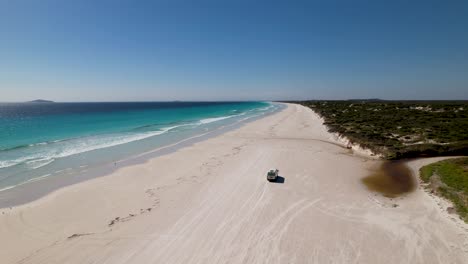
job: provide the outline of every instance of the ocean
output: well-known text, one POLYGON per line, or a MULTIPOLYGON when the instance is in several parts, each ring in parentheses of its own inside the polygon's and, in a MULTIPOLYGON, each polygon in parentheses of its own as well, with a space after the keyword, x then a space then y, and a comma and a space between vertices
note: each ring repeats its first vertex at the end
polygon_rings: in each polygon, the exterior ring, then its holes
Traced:
POLYGON ((129 159, 143 153, 232 125, 241 123, 276 111, 282 107, 278 104, 263 102, 147 102, 129 103, 0 103, 0 192, 33 182, 42 180, 51 176, 58 177, 85 173, 90 170, 129 159))

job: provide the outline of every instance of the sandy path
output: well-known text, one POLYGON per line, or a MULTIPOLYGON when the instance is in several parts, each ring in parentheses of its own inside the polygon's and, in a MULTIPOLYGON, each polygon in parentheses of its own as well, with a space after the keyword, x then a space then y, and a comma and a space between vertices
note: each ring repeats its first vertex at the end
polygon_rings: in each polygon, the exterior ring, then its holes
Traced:
MULTIPOLYGON (((239 129, 180 150, 172 154, 156 158, 144 164, 124 168, 110 175, 65 188, 33 203, 9 210, 0 216, 0 257, 2 263, 254 263, 468 263, 468 228, 449 217, 440 204, 420 189, 402 198, 390 200, 368 192, 360 181, 377 162, 353 155, 346 149, 334 144, 317 116, 309 109, 291 104, 285 111, 246 125, 239 129), (270 183, 265 180, 265 172, 271 167, 278 167, 284 182, 270 183), (66 238, 74 234, 80 234, 72 238, 66 238)), ((413 163, 414 170, 423 163, 413 163)))

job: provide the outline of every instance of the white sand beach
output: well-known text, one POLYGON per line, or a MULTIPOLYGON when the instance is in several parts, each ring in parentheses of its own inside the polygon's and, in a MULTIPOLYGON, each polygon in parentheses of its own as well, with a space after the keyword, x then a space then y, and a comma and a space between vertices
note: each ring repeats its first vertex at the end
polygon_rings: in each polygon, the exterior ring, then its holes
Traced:
MULTIPOLYGON (((1 264, 18 263, 50 264, 55 263, 172 263, 456 263, 468 263, 468 227, 446 212, 442 203, 420 188, 402 197, 390 199, 368 191, 361 181, 379 161, 354 153, 339 144, 322 124, 321 119, 308 108, 291 104, 285 110, 250 123, 229 132, 146 162, 120 169, 108 175, 63 188, 31 203, 13 208, 0 209, 0 260, 1 264), (265 173, 271 166, 279 169, 280 181, 272 184, 266 180, 265 173)), ((421 165, 431 160, 414 161, 409 165, 416 172, 421 165)))

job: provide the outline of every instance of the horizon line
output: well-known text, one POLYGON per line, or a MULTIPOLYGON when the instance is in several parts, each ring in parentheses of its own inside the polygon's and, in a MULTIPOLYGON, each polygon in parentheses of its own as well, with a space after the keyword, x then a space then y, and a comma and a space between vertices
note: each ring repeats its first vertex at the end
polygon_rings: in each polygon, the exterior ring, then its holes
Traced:
MULTIPOLYGON (((369 98, 359 98, 355 99, 351 98, 349 99, 298 99, 276 100, 163 100, 133 101, 64 101, 44 100, 51 102, 33 102, 36 100, 28 101, 0 101, 0 103, 35 103, 39 104, 56 103, 172 103, 176 102, 185 103, 221 102, 227 102, 225 103, 234 102, 295 102, 318 101, 366 101, 373 102, 384 101, 391 102, 410 102, 414 101, 425 102, 463 102, 468 101, 468 99, 391 99, 369 98)), ((38 100, 42 100, 44 99, 36 99, 38 100)))

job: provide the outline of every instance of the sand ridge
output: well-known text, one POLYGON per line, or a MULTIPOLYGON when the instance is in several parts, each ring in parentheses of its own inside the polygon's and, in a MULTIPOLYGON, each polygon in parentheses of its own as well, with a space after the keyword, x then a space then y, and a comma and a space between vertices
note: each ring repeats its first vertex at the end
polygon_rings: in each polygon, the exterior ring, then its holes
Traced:
MULTIPOLYGON (((242 263, 468 263, 468 229, 448 218, 437 204, 421 189, 397 199, 390 200, 368 191, 360 181, 378 161, 354 154, 328 133, 320 118, 308 108, 290 104, 285 110, 245 125, 240 128, 138 165, 123 168, 109 175, 64 188, 34 202, 5 211, 0 217, 1 263, 242 263), (266 182, 265 172, 271 167, 278 167, 282 181, 275 183, 266 182)), ((412 164, 414 170, 422 164, 412 164)))

